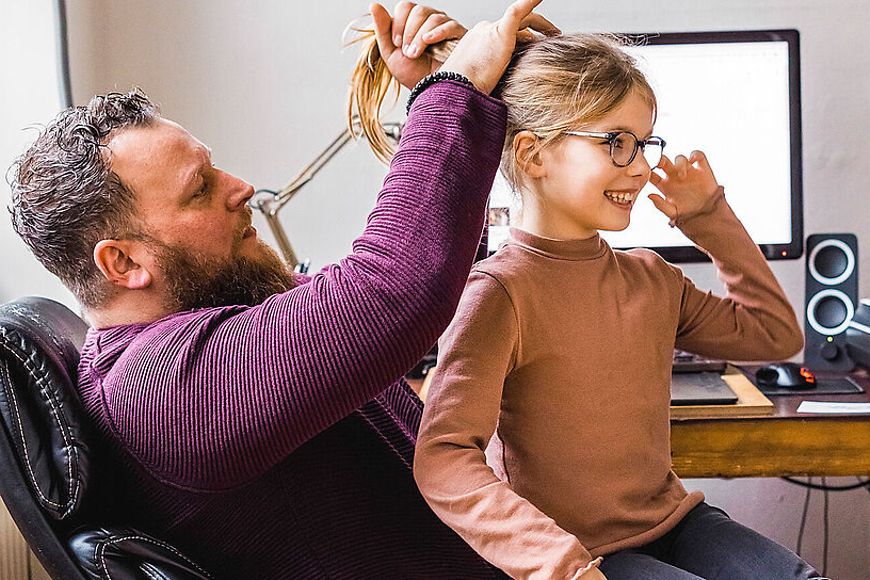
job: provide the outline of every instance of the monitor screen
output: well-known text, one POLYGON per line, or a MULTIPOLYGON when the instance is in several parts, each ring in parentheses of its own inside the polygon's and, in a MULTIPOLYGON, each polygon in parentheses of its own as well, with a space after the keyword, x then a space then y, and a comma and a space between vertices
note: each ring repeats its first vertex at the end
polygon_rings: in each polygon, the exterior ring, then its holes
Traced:
MULTIPOLYGON (((658 108, 654 133, 667 141, 665 152, 671 159, 681 153, 687 156, 694 148, 705 151, 719 183, 724 185, 728 201, 768 259, 800 258, 803 246, 799 58, 799 38, 796 30, 678 33, 631 36, 636 45, 625 48, 634 56, 656 93, 658 108)), ((656 190, 648 184, 633 207, 630 226, 622 232, 600 232, 612 247, 621 249, 651 247, 672 262, 704 261, 708 259, 678 229, 669 227, 667 218, 657 210, 645 195, 656 190)), ((488 247, 493 252, 506 237, 514 196, 504 178, 497 177, 490 203, 488 247)))

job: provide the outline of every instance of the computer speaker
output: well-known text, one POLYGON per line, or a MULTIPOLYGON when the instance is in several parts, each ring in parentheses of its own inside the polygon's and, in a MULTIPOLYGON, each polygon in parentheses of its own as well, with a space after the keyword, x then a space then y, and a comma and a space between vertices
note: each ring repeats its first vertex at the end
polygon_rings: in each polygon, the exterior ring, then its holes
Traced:
POLYGON ((805 365, 813 370, 852 371, 854 364, 846 349, 846 331, 853 317, 858 301, 858 269, 857 240, 855 234, 814 234, 807 237, 806 252, 805 336, 805 365))

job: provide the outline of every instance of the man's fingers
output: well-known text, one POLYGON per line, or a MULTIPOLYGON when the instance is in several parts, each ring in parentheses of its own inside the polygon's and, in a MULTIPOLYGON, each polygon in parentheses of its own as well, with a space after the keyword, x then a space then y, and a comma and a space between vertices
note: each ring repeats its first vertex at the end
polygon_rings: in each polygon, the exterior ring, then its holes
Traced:
POLYGON ((543 0, 517 0, 507 8, 503 16, 500 20, 498 28, 513 33, 520 29, 520 24, 522 20, 529 16, 532 12, 543 0))
POLYGON ((518 26, 519 29, 523 29, 530 28, 547 36, 553 36, 561 34, 561 30, 555 25, 543 16, 540 14, 533 12, 521 20, 520 24, 518 26))
POLYGON ((370 12, 372 16, 376 38, 379 50, 383 59, 388 59, 391 54, 395 51, 396 47, 391 38, 391 18, 385 7, 378 3, 373 3, 370 7, 370 12))
POLYGON ((439 25, 425 33, 422 38, 427 45, 436 44, 445 40, 461 38, 468 31, 460 23, 454 20, 451 20, 443 24, 439 25))
POLYGON ((654 186, 658 186, 664 179, 663 177, 654 171, 650 172, 649 182, 653 184, 654 186))
POLYGON ((421 5, 416 5, 410 12, 406 21, 403 33, 402 50, 406 57, 410 58, 414 58, 422 52, 422 47, 414 45, 414 41, 421 27, 423 26, 427 19, 434 11, 431 9, 421 5))
POLYGON ((419 29, 413 39, 411 45, 414 50, 411 57, 415 58, 423 52, 427 44, 431 44, 427 39, 428 33, 441 25, 449 23, 450 19, 446 14, 440 13, 431 13, 419 29))
POLYGON ((518 31, 516 35, 516 41, 519 43, 527 43, 532 42, 536 40, 535 34, 529 30, 524 29, 518 31))
POLYGON ((395 46, 401 49, 403 45, 403 41, 404 31, 408 17, 415 4, 412 2, 405 1, 403 0, 395 6, 392 27, 392 40, 395 46))

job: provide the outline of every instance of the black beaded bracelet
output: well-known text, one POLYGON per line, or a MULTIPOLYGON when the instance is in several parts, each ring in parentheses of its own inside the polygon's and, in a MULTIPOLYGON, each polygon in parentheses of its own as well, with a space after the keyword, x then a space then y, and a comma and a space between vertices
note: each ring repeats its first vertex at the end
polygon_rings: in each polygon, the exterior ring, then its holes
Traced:
POLYGON ((437 82, 445 80, 451 80, 467 84, 472 86, 472 82, 466 77, 459 73, 451 71, 436 71, 419 81, 412 90, 408 99, 406 109, 406 115, 410 112, 411 107, 416 98, 429 86, 437 82))

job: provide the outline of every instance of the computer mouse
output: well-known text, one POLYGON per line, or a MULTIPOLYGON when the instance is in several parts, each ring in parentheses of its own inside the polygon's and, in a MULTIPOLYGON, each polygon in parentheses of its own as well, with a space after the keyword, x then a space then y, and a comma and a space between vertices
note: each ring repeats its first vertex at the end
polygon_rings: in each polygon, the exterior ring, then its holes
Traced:
POLYGON ((812 371, 795 363, 788 362, 772 363, 760 368, 756 372, 756 379, 759 385, 788 389, 800 390, 805 389, 813 389, 816 385, 816 377, 812 371))

